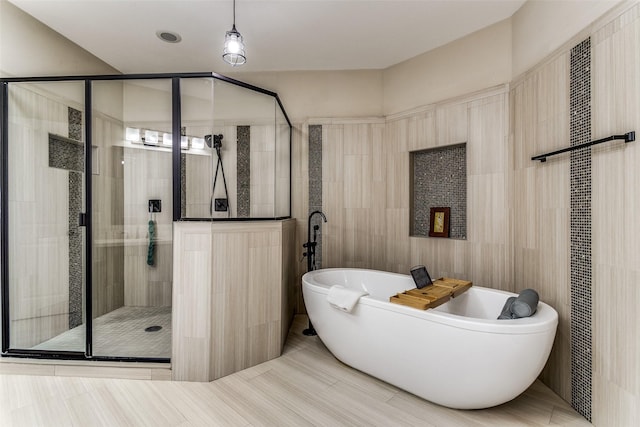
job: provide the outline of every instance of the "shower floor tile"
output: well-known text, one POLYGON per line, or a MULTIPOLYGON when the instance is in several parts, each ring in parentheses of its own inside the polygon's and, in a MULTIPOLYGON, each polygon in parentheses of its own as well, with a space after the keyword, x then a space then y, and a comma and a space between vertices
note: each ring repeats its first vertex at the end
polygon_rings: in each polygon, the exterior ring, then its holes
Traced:
MULTIPOLYGON (((93 356, 138 357, 171 358, 171 307, 121 307, 93 320, 93 356), (146 333, 145 329, 153 326, 161 326, 160 330, 146 333)), ((84 351, 85 333, 85 325, 83 324, 31 348, 39 350, 70 351, 84 351)))

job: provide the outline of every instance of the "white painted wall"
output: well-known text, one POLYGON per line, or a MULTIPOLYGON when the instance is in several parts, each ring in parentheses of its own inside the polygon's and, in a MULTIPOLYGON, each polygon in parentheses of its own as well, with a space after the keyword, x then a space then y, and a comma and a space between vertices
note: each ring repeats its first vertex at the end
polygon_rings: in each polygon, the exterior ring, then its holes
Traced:
POLYGON ((360 117, 381 116, 383 103, 382 94, 383 85, 382 70, 357 70, 355 71, 304 71, 253 73, 228 73, 228 75, 248 83, 276 92, 281 100, 292 122, 300 123, 311 117, 360 117))
POLYGON ((617 0, 558 0, 550 1, 530 0, 510 18, 443 46, 383 70, 271 72, 267 73, 235 73, 229 75, 252 84, 277 92, 294 122, 302 122, 308 118, 327 117, 371 117, 389 115, 470 93, 508 82, 542 60, 621 1, 617 0))
POLYGON ((384 116, 412 109, 416 107, 474 92, 509 81, 511 77, 511 20, 505 20, 441 47, 388 68, 383 73, 383 108, 384 116))
POLYGON ((512 16, 512 44, 513 48, 512 59, 513 77, 518 76, 529 69, 587 27, 615 5, 623 3, 619 0, 557 0, 551 1, 529 0, 512 16))
POLYGON ((118 71, 58 33, 43 24, 5 0, 0 0, 0 75, 4 77, 15 76, 70 75, 89 74, 107 74, 118 73, 118 71))

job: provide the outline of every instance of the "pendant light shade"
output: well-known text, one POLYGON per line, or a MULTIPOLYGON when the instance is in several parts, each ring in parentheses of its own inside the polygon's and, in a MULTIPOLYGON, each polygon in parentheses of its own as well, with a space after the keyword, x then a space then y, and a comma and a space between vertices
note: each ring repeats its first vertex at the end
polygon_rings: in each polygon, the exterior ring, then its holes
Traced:
POLYGON ((235 0, 233 2, 233 25, 231 30, 226 32, 225 37, 224 49, 222 57, 225 62, 233 66, 238 66, 243 65, 246 61, 245 48, 242 35, 237 30, 235 24, 235 0))

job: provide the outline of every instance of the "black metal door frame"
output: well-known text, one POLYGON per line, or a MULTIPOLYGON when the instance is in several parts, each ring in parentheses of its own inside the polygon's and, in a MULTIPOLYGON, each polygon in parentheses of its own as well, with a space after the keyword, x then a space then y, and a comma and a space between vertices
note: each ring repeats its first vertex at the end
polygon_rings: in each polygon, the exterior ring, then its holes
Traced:
MULTIPOLYGON (((170 362, 170 358, 98 356, 93 355, 92 288, 92 181, 91 167, 92 163, 92 81, 162 79, 169 79, 172 83, 172 133, 180 136, 181 117, 180 80, 184 78, 211 78, 223 81, 274 97, 280 107, 289 126, 289 158, 290 168, 289 211, 291 215, 291 199, 292 125, 277 94, 273 92, 212 72, 198 73, 104 75, 82 76, 21 77, 0 78, 0 181, 0 297, 2 301, 1 330, 2 328, 1 356, 12 357, 72 360, 93 360, 155 362, 170 362), (85 227, 85 299, 85 352, 57 351, 10 348, 9 268, 8 266, 9 252, 8 240, 9 236, 8 193, 8 172, 9 110, 8 99, 9 83, 20 83, 67 82, 65 81, 84 81, 84 92, 85 186, 85 209, 79 224, 85 227)), ((173 221, 185 220, 181 216, 181 168, 180 163, 181 149, 180 144, 172 144, 173 221)), ((236 220, 268 220, 290 218, 290 216, 279 218, 239 218, 236 220)))

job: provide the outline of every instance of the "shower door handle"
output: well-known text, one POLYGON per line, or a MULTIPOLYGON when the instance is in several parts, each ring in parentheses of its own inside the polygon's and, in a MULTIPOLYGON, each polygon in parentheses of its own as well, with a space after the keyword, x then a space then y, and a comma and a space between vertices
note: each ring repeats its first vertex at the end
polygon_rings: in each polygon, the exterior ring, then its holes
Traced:
POLYGON ((79 212, 79 226, 82 227, 86 227, 86 213, 81 212, 80 214, 79 212))

